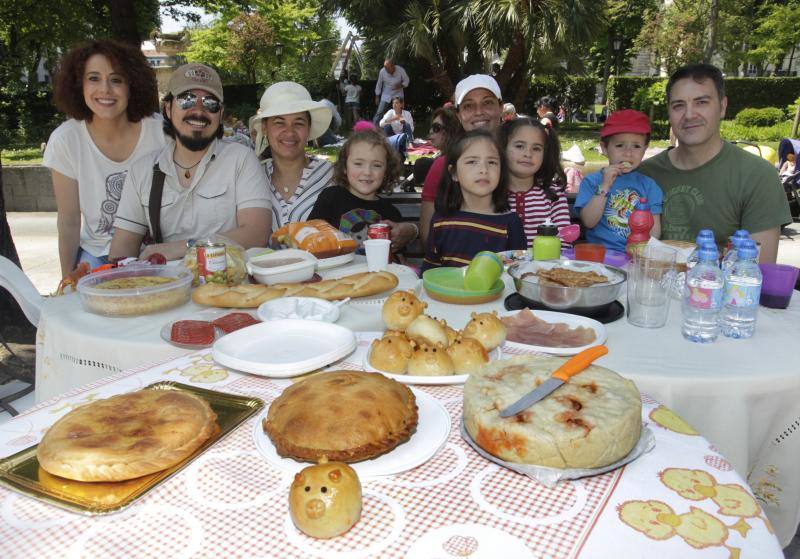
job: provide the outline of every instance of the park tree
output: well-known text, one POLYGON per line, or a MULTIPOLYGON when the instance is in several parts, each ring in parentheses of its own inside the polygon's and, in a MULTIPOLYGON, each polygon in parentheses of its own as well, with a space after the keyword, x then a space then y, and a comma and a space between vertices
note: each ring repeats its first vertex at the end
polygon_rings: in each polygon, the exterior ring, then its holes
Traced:
POLYGON ((793 0, 784 4, 772 4, 763 6, 760 12, 760 21, 753 34, 753 40, 756 46, 748 52, 748 60, 757 63, 767 63, 773 66, 772 75, 782 68, 783 62, 788 54, 789 58, 788 68, 791 68, 796 47, 800 41, 800 28, 795 20, 800 6, 800 1, 793 0))
POLYGON ((595 3, 588 0, 410 0, 392 1, 370 0, 325 0, 325 5, 342 13, 369 41, 368 46, 382 50, 379 56, 392 56, 400 60, 421 64, 427 77, 445 98, 452 96, 455 83, 465 75, 477 72, 494 72, 506 99, 520 105, 527 95, 531 76, 536 68, 553 67, 548 63, 577 44, 585 44, 601 32, 604 26, 602 18, 595 9, 595 3))
POLYGON ((303 84, 320 95, 324 89, 325 76, 330 69, 333 54, 338 45, 339 38, 332 19, 316 0, 255 0, 248 3, 245 13, 237 6, 224 9, 210 25, 193 29, 189 32, 190 43, 184 54, 188 61, 200 61, 216 66, 228 80, 250 83, 269 83, 281 79, 290 79, 303 84), (281 44, 281 56, 277 55, 277 44, 281 44))

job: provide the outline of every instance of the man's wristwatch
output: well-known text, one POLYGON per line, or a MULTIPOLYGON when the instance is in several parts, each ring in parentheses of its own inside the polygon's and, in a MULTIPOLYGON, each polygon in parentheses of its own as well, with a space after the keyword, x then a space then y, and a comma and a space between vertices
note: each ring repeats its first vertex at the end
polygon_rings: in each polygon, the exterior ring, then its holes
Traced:
POLYGON ((196 245, 197 241, 196 239, 190 238, 186 240, 185 245, 187 249, 191 249, 192 248, 196 245))

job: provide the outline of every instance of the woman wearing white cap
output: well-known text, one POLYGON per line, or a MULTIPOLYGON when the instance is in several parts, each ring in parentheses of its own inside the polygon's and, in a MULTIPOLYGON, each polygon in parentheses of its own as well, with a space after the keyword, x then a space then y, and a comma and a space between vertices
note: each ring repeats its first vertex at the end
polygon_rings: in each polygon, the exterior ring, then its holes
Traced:
POLYGON ((332 116, 330 109, 322 103, 313 101, 308 91, 302 85, 292 82, 279 82, 270 86, 262 96, 255 124, 258 132, 256 139, 256 154, 264 161, 267 179, 267 188, 272 207, 272 233, 287 223, 306 220, 320 192, 332 184, 333 165, 326 161, 306 154, 305 149, 308 141, 318 138, 328 129, 332 116))

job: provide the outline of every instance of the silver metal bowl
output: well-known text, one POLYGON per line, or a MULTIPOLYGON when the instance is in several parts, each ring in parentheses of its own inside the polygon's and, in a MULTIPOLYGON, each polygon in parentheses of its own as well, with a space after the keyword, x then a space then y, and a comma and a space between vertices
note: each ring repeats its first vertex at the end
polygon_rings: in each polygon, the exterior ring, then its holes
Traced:
POLYGON ((542 261, 525 261, 512 264, 507 271, 513 279, 518 293, 524 298, 555 310, 579 310, 585 314, 605 308, 618 298, 622 287, 627 279, 627 272, 621 268, 593 262, 574 260, 546 260, 542 261), (539 269, 554 267, 565 268, 581 272, 596 271, 608 277, 610 282, 586 287, 571 287, 555 285, 540 285, 535 274, 539 269))

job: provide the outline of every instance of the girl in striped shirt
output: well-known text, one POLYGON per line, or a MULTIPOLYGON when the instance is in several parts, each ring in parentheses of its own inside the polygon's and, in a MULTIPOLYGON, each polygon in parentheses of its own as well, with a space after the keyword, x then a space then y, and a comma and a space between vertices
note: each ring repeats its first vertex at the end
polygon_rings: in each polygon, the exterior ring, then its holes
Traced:
POLYGON ((555 130, 547 128, 538 121, 527 117, 522 117, 504 123, 500 132, 500 140, 508 170, 507 184, 509 207, 521 218, 529 247, 536 235, 537 227, 548 219, 559 228, 570 225, 570 216, 565 191, 566 177, 560 163, 560 144, 555 130))

